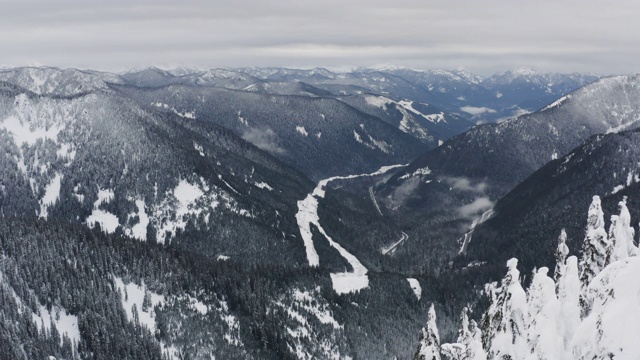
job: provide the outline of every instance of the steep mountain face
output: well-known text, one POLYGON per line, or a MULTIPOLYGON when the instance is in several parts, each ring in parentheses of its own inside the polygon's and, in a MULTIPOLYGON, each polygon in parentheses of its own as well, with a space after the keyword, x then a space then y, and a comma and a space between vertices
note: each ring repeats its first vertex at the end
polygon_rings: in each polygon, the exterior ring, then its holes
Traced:
MULTIPOLYGON (((384 184, 375 189, 376 197, 386 209, 385 213, 397 219, 399 224, 403 224, 408 234, 421 243, 420 248, 428 248, 439 244, 451 254, 459 250, 457 240, 462 244, 474 226, 488 218, 494 202, 536 170, 549 161, 565 154, 594 134, 613 132, 636 127, 640 124, 640 113, 638 103, 640 78, 636 76, 624 76, 604 79, 580 89, 539 112, 501 123, 480 126, 452 139, 418 159, 392 177, 384 184)), ((396 254, 412 263, 425 263, 424 256, 401 248, 396 254)))
POLYGON ((310 97, 288 96, 232 91, 223 89, 181 86, 171 86, 155 89, 145 89, 129 87, 121 87, 117 90, 138 101, 142 106, 222 126, 284 162, 302 171, 313 179, 318 180, 334 175, 370 172, 384 165, 406 162, 428 147, 409 135, 377 118, 363 113, 335 99, 310 97))
MULTIPOLYGON (((534 173, 496 203, 493 217, 476 228, 466 254, 458 260, 461 265, 474 261, 485 264, 486 268, 496 269, 511 256, 518 257, 525 272, 536 266, 552 266, 555 240, 561 229, 565 228, 568 236, 567 244, 573 253, 578 251, 584 235, 584 214, 580 211, 590 203, 593 194, 601 196, 605 213, 617 213, 618 202, 629 194, 627 205, 634 216, 640 213, 640 206, 634 195, 640 187, 640 170, 638 163, 640 152, 640 131, 634 130, 621 133, 595 136, 565 156, 551 162, 534 173)), ((633 217, 631 222, 636 224, 638 219, 633 217)))

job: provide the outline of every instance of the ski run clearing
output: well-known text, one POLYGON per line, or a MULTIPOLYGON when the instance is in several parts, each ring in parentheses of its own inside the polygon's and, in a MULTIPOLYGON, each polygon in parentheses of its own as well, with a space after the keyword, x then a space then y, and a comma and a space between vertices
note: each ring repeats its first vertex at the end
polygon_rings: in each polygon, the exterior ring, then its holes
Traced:
POLYGON ((312 224, 328 240, 329 244, 337 250, 343 258, 347 259, 353 270, 352 272, 331 273, 331 278, 334 290, 339 294, 345 294, 361 290, 369 286, 368 271, 364 265, 352 254, 350 253, 328 235, 320 224, 320 220, 318 214, 318 200, 324 198, 326 185, 330 182, 336 180, 343 180, 354 179, 360 177, 381 175, 393 169, 406 166, 407 165, 394 165, 382 167, 374 173, 343 176, 337 176, 322 180, 318 184, 312 193, 308 195, 305 199, 298 201, 298 211, 296 218, 305 247, 309 265, 313 267, 319 266, 319 256, 314 246, 312 236, 312 224))

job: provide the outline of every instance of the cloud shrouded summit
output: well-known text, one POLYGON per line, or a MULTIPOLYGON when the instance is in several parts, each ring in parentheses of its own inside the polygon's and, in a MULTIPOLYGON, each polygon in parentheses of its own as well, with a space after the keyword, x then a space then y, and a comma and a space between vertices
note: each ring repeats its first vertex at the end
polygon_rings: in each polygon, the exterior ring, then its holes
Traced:
POLYGON ((59 66, 119 70, 150 65, 220 67, 251 66, 342 67, 392 64, 420 68, 452 68, 464 66, 483 74, 525 65, 548 71, 579 71, 605 74, 638 71, 635 60, 640 54, 640 38, 636 36, 640 4, 631 0, 618 1, 613 5, 598 1, 511 1, 501 0, 473 1, 427 1, 413 0, 395 1, 271 1, 245 0, 232 2, 214 1, 83 1, 9 0, 2 3, 3 20, 0 24, 0 45, 4 51, 0 63, 6 65, 43 64, 59 66))

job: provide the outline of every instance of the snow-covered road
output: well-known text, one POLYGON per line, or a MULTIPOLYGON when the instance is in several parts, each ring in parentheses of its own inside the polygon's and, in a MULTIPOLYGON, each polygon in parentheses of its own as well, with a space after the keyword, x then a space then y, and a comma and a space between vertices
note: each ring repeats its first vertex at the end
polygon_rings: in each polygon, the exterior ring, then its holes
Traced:
POLYGON ((340 254, 344 258, 348 261, 354 271, 349 272, 332 273, 331 277, 334 290, 339 294, 349 293, 369 287, 368 271, 364 265, 352 254, 350 253, 328 235, 320 224, 318 212, 318 203, 319 199, 324 198, 326 185, 331 181, 338 180, 354 179, 360 177, 381 175, 389 171, 407 165, 393 165, 382 167, 374 173, 343 176, 337 176, 322 180, 318 184, 311 194, 307 195, 305 199, 298 201, 298 211, 296 218, 305 247, 309 266, 315 267, 319 265, 319 255, 315 249, 312 237, 311 226, 315 226, 318 230, 340 254))
POLYGON ((382 249, 381 251, 383 255, 387 255, 388 253, 392 252, 409 238, 409 235, 407 234, 403 231, 400 239, 396 242, 388 247, 382 249))
POLYGON ((372 201, 375 207, 380 215, 384 215, 383 214, 378 204, 374 194, 373 187, 370 187, 369 190, 369 194, 372 201))

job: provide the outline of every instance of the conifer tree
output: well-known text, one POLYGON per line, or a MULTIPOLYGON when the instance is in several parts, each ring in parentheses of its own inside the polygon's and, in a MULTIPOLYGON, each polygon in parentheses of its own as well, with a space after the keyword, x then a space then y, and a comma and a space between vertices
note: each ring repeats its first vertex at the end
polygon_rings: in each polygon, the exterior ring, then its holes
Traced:
POLYGON ((554 273, 554 280, 557 282, 558 279, 563 276, 565 268, 565 262, 567 257, 569 253, 569 249, 566 244, 567 236, 565 229, 563 228, 558 238, 558 245, 556 249, 555 255, 556 265, 554 273))
MULTIPOLYGON (((588 212, 586 235, 582 247, 582 257, 579 264, 581 285, 583 290, 587 288, 592 279, 605 267, 606 263, 608 249, 610 246, 605 229, 604 216, 601 206, 601 201, 599 196, 594 196, 588 212)), ((583 304, 583 308, 588 305, 583 304)))
POLYGON ((415 356, 415 360, 440 360, 440 341, 436 321, 436 315, 434 306, 432 303, 428 312, 428 318, 426 326, 421 331, 419 343, 415 356))
POLYGON ((517 259, 513 258, 507 262, 508 272, 502 281, 499 289, 493 290, 496 294, 492 296, 492 303, 483 318, 483 343, 488 352, 488 358, 504 360, 524 359, 528 352, 526 328, 527 318, 527 307, 526 294, 519 281, 519 272, 517 268, 517 259))
POLYGON ((551 360, 561 358, 564 350, 562 331, 562 322, 560 318, 561 310, 561 306, 556 296, 555 284, 553 280, 547 276, 548 270, 546 267, 542 267, 535 273, 528 291, 528 323, 527 330, 530 354, 528 360, 551 360))
POLYGON ((607 264, 616 261, 624 259, 630 256, 636 256, 638 252, 638 248, 634 245, 635 230, 630 226, 631 217, 628 209, 626 205, 627 198, 625 197, 619 204, 620 214, 611 216, 611 223, 608 235, 608 239, 611 245, 608 249, 607 258, 607 264))
POLYGON ((465 356, 462 358, 465 360, 487 360, 487 355, 483 347, 482 340, 482 333, 475 320, 471 320, 469 326, 469 332, 470 336, 467 341, 466 345, 465 356))

